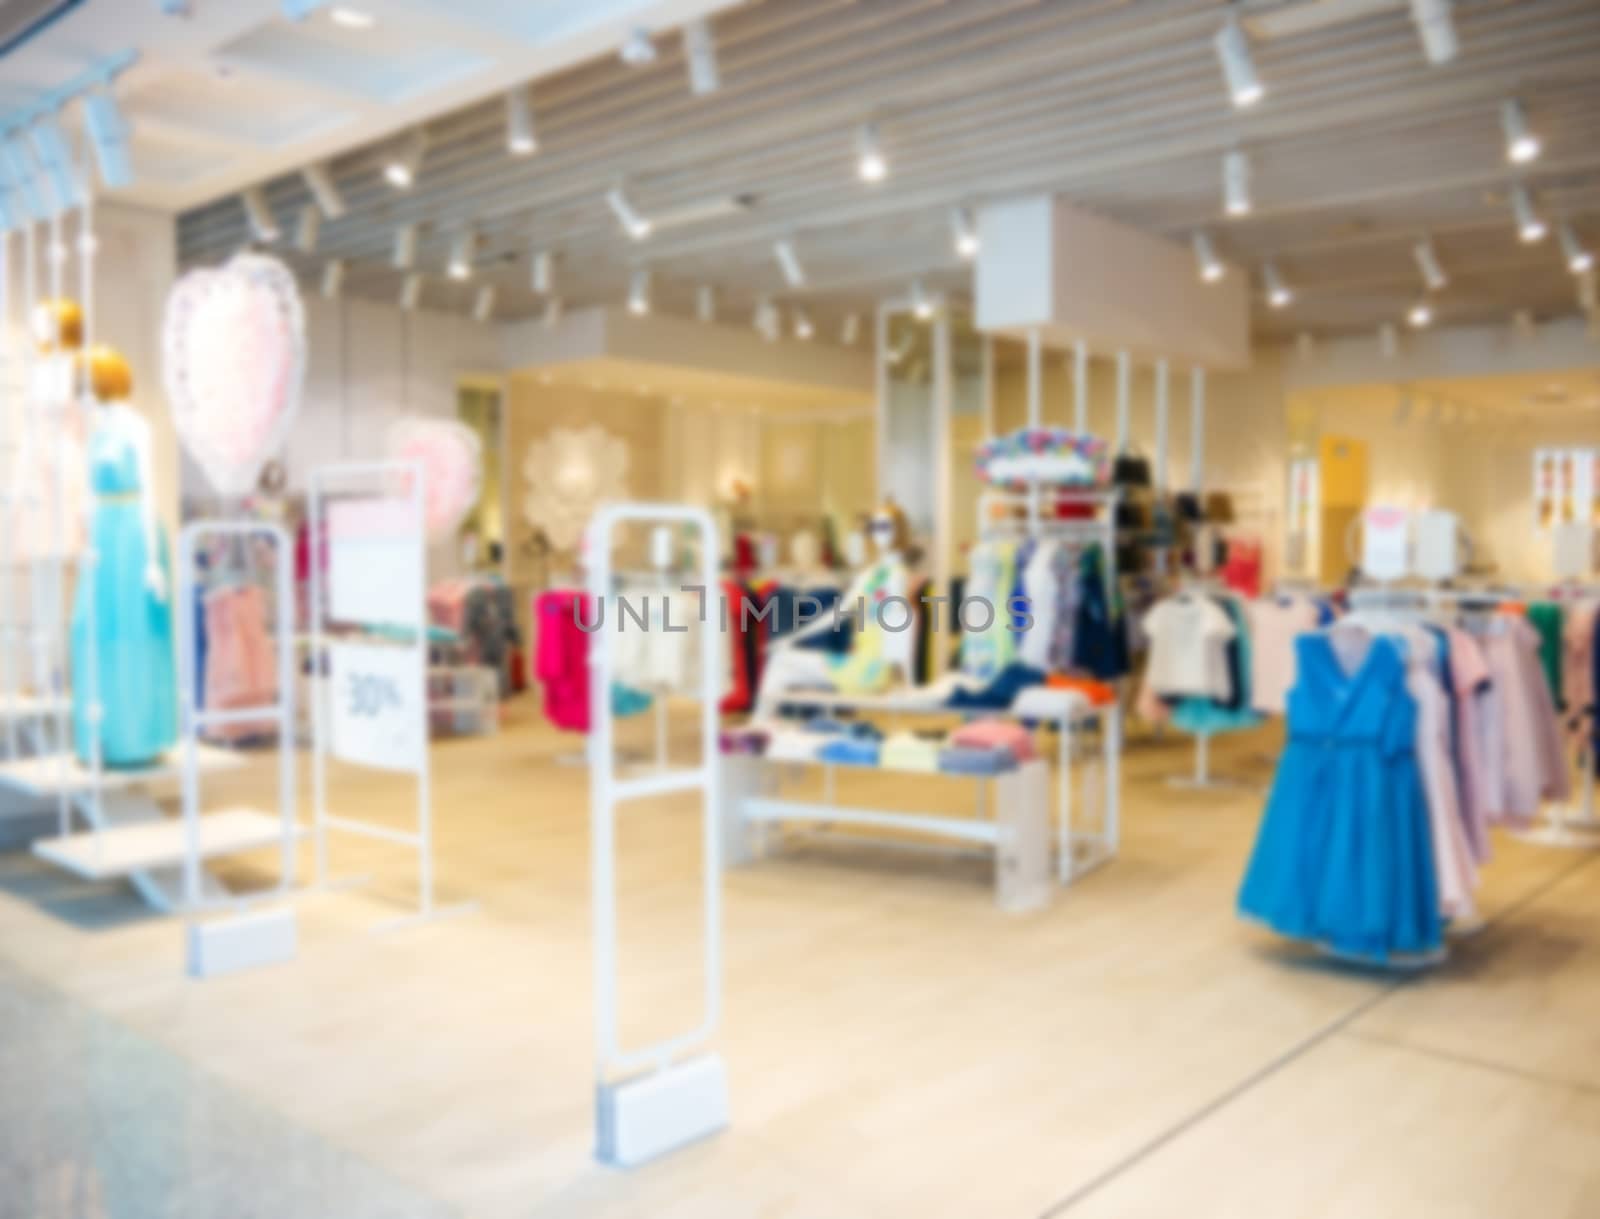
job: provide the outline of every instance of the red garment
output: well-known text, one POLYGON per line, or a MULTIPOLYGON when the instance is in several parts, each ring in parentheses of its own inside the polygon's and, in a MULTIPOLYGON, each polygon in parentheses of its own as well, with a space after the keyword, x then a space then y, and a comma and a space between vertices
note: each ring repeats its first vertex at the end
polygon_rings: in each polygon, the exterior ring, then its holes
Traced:
POLYGON ((747 711, 752 704, 756 663, 753 653, 754 639, 746 637, 752 632, 759 632, 763 625, 753 621, 753 612, 744 609, 745 592, 741 585, 731 580, 723 580, 721 586, 726 616, 726 646, 731 647, 731 691, 719 702, 720 711, 724 713, 747 711))
POLYGON ((581 610, 584 624, 594 623, 594 610, 586 594, 575 590, 553 590, 537 595, 533 606, 534 642, 534 675, 544 688, 543 710, 552 724, 565 730, 587 733, 590 725, 588 650, 589 634, 580 629, 575 614, 581 610))
POLYGON ((1258 540, 1230 540, 1227 545, 1227 557, 1221 573, 1225 587, 1245 598, 1254 599, 1261 595, 1262 577, 1262 546, 1258 540))

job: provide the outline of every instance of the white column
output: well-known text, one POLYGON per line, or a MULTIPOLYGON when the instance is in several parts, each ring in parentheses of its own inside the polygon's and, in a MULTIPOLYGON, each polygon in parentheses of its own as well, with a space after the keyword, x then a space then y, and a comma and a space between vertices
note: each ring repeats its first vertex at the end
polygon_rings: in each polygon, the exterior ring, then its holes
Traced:
MULTIPOLYGON (((934 328, 933 337, 934 380, 933 389, 934 469, 932 564, 933 596, 944 595, 951 581, 953 459, 951 427, 953 408, 953 355, 949 314, 941 310, 934 328)), ((944 672, 943 658, 946 648, 935 632, 930 650, 931 678, 936 678, 944 672)), ((985 339, 985 372, 991 370, 990 340, 985 339)), ((989 396, 986 390, 986 414, 990 411, 989 396)))
POLYGON ((1116 417, 1116 435, 1115 452, 1121 454, 1129 449, 1131 442, 1131 357, 1127 350, 1117 352, 1116 417))
POLYGON ((1198 494, 1203 490, 1205 447, 1205 369, 1197 365, 1191 372, 1191 471, 1190 480, 1193 491, 1198 494))
POLYGON ((1158 494, 1164 494, 1168 488, 1169 442, 1169 363, 1162 357, 1155 366, 1155 430, 1154 485, 1158 494))
POLYGON ((1074 430, 1080 435, 1088 433, 1088 392, 1089 354, 1086 342, 1080 338, 1075 344, 1074 359, 1074 430))

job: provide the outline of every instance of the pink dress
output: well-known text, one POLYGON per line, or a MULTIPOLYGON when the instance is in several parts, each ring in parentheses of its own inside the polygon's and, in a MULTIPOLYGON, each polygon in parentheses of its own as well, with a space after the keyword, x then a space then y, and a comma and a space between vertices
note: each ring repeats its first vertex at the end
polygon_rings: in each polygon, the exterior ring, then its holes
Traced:
POLYGON ((1569 799, 1570 783, 1556 710, 1539 662, 1537 633, 1524 620, 1503 618, 1484 639, 1484 650, 1493 678, 1492 722, 1484 735, 1486 746, 1497 749, 1502 782, 1492 794, 1488 810, 1494 820, 1523 825, 1536 816, 1543 801, 1569 799))
POLYGON ((1457 764, 1462 817, 1474 859, 1481 865, 1490 859, 1489 812, 1488 792, 1492 789, 1483 728, 1492 677, 1480 644, 1471 634, 1457 628, 1448 628, 1452 688, 1455 693, 1457 764))
POLYGON ((587 733, 590 722, 588 656, 589 634, 580 629, 575 614, 581 604, 585 623, 594 622, 594 611, 590 608, 586 594, 571 590, 553 590, 538 595, 534 602, 535 656, 534 673, 543 688, 545 714, 552 724, 566 730, 587 733))
MULTIPOLYGON (((205 599, 206 634, 205 683, 204 705, 207 709, 222 710, 271 706, 277 698, 277 675, 273 649, 267 627, 265 594, 259 586, 246 585, 214 589, 205 599)), ((269 715, 259 722, 217 725, 207 730, 207 735, 217 739, 235 740, 273 730, 276 724, 269 715)))

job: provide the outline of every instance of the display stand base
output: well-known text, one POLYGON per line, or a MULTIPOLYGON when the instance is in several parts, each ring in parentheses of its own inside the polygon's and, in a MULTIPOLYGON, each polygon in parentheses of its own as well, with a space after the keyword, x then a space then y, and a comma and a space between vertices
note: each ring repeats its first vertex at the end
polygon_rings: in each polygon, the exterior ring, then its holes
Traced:
POLYGON ((292 905, 189 924, 187 938, 188 975, 198 979, 221 977, 266 965, 282 963, 293 959, 297 951, 297 919, 292 905))
POLYGON ((1518 840, 1535 845, 1569 849, 1600 850, 1600 823, 1581 821, 1552 820, 1536 827, 1516 833, 1518 840))
POLYGON ((710 1054, 668 1067, 648 1076, 597 1086, 596 1157, 604 1164, 629 1169, 650 1161, 666 1153, 719 1132, 730 1123, 726 1069, 719 1055, 710 1054))

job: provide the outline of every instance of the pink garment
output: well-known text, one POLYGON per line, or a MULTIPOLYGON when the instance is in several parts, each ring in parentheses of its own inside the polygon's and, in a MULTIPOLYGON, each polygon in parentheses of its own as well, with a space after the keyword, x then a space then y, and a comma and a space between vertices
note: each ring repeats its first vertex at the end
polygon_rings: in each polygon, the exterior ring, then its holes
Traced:
POLYGON ((1493 679, 1495 722, 1485 736, 1486 744, 1495 745, 1491 735, 1497 730, 1504 783, 1487 808, 1493 820, 1524 824, 1536 816, 1543 801, 1570 799, 1570 783, 1556 710, 1538 658, 1539 637, 1532 627, 1521 619, 1504 616, 1484 638, 1485 654, 1493 679))
POLYGON ((1000 748, 1009 749, 1018 762, 1032 760, 1036 755, 1031 734, 1020 724, 1013 721, 997 719, 981 719, 964 725, 950 734, 949 743, 954 746, 991 749, 1000 748))
MULTIPOLYGON (((1471 919, 1477 914, 1472 894, 1477 884, 1477 872, 1462 817, 1454 767, 1451 762, 1448 703, 1441 685, 1423 663, 1413 663, 1408 670, 1407 687, 1418 709, 1416 752, 1429 808, 1431 833, 1441 913, 1453 919, 1471 919)), ((1434 648, 1434 641, 1430 635, 1423 646, 1434 648)))
POLYGON ((554 725, 565 730, 587 733, 590 725, 588 654, 589 634, 580 629, 575 613, 582 611, 584 624, 595 622, 595 613, 585 593, 569 590, 553 590, 538 595, 534 600, 533 619, 535 634, 533 674, 543 687, 545 715, 554 725))
POLYGON ((1563 632, 1563 690, 1566 702, 1568 732, 1575 738, 1583 738, 1589 733, 1589 723, 1584 711, 1593 704, 1595 697, 1593 678, 1593 643, 1597 613, 1600 609, 1600 602, 1577 602, 1566 608, 1563 632))
POLYGON ((1491 854, 1487 794, 1491 789, 1483 721, 1488 714, 1486 703, 1490 695, 1491 674, 1478 640, 1465 631, 1453 627, 1447 629, 1452 685, 1455 698, 1457 762, 1462 818, 1474 859, 1480 864, 1487 862, 1491 854))
MULTIPOLYGON (((249 585, 220 588, 205 596, 206 636, 205 683, 204 705, 207 709, 218 710, 264 707, 276 702, 277 680, 275 661, 266 623, 265 595, 260 587, 249 585)), ((218 725, 207 729, 206 736, 216 739, 235 740, 271 731, 276 726, 270 715, 258 722, 218 725)))
POLYGON ((429 590, 427 601, 430 623, 459 634, 463 628, 469 585, 462 580, 448 580, 435 585, 429 590))
POLYGON ((1288 693, 1295 683, 1295 640, 1297 635, 1317 629, 1318 617, 1315 605, 1307 599, 1298 598, 1285 603, 1274 601, 1251 601, 1246 606, 1251 640, 1252 709, 1266 714, 1283 715, 1286 711, 1288 693))

